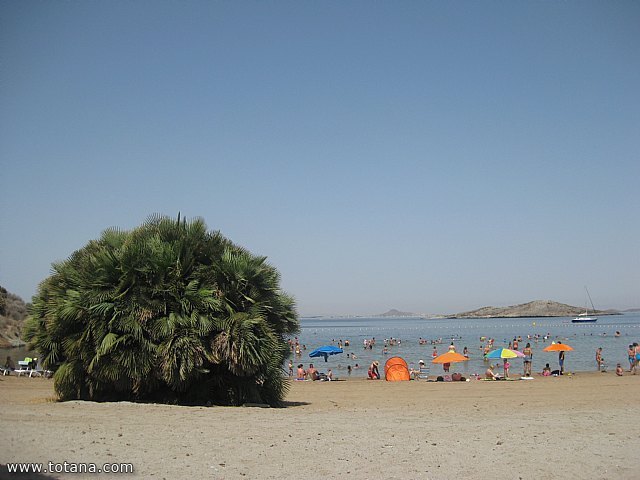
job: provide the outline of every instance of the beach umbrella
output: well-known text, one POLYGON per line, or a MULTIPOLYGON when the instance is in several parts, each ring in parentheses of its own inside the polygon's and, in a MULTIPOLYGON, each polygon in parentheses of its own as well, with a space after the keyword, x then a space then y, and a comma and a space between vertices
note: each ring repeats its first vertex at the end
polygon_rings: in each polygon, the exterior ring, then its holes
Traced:
POLYGON ((564 344, 560 342, 556 343, 553 343, 550 345, 544 348, 543 351, 547 352, 562 351, 571 351, 574 349, 573 348, 566 344, 564 344))
POLYGON ((492 351, 485 355, 485 358, 494 359, 501 359, 520 358, 524 357, 524 354, 516 350, 505 348, 499 348, 492 351))
POLYGON ((507 348, 499 348, 492 351, 485 355, 485 358, 490 359, 503 359, 505 367, 505 377, 507 377, 507 363, 508 359, 519 358, 523 358, 524 354, 521 352, 507 348))
POLYGON ((543 351, 548 352, 560 352, 559 359, 560 373, 562 376, 564 369, 564 351, 573 351, 573 348, 566 344, 560 343, 562 342, 557 342, 550 345, 544 348, 543 351))
POLYGON ((454 352, 448 352, 435 357, 432 361, 432 363, 442 364, 449 363, 453 363, 462 362, 470 359, 461 354, 454 352))
POLYGON ((326 363, 328 360, 328 356, 343 353, 343 349, 331 345, 328 345, 317 348, 308 355, 312 358, 319 357, 323 356, 326 363))

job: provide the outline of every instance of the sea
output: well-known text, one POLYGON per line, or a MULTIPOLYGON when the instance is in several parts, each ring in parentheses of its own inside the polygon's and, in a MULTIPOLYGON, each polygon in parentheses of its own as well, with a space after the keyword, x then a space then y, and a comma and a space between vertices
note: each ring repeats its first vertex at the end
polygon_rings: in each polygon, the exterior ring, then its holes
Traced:
MULTIPOLYGON (((430 374, 437 375, 444 373, 441 365, 431 364, 434 345, 438 354, 445 353, 452 342, 459 353, 467 346, 470 360, 451 365, 451 372, 457 371, 464 375, 483 374, 489 364, 484 358, 482 350, 487 339, 494 338, 494 348, 507 347, 514 338, 522 337, 518 349, 522 350, 527 342, 531 343, 533 354, 532 372, 541 372, 547 362, 553 370, 558 368, 558 352, 544 352, 543 348, 554 342, 562 341, 575 349, 565 353, 565 372, 597 371, 595 356, 596 349, 601 347, 606 370, 613 371, 619 362, 626 371, 629 367, 627 351, 629 345, 640 340, 640 313, 627 313, 620 315, 600 316, 596 323, 573 324, 570 317, 453 319, 397 318, 381 317, 363 318, 302 318, 298 341, 302 347, 300 355, 290 355, 295 367, 302 362, 306 369, 311 362, 322 372, 331 368, 335 376, 345 378, 348 374, 348 365, 352 366, 351 377, 366 377, 369 365, 375 360, 379 361, 381 375, 387 358, 400 355, 413 368, 418 369, 421 358, 430 368, 430 374), (344 344, 347 339, 350 347, 343 347, 344 353, 330 356, 326 363, 323 358, 309 358, 309 353, 319 346, 344 344), (364 341, 375 339, 375 346, 371 349, 364 349, 364 341), (396 339, 395 345, 389 345, 384 352, 385 339, 390 344, 390 339, 396 339), (427 341, 425 345, 420 343, 421 338, 427 341)), ((520 359, 512 359, 511 364, 511 376, 522 373, 524 362, 520 359)), ((502 364, 501 359, 494 362, 502 364)))
MULTIPOLYGON (((301 346, 300 356, 293 352, 285 364, 291 359, 295 365, 302 363, 306 369, 311 362, 322 372, 332 369, 335 377, 348 378, 348 366, 352 366, 351 377, 366 377, 368 366, 375 360, 380 361, 380 371, 388 358, 399 355, 413 368, 418 369, 421 358, 430 369, 430 375, 443 374, 442 365, 431 365, 432 353, 435 345, 438 354, 447 352, 451 342, 460 354, 466 346, 469 352, 469 361, 451 365, 451 372, 458 371, 464 375, 483 374, 487 366, 482 351, 487 338, 494 338, 494 348, 505 347, 515 338, 521 337, 520 350, 530 341, 533 351, 533 372, 540 372, 547 362, 554 369, 558 368, 558 352, 544 352, 543 348, 553 341, 562 341, 575 349, 565 354, 565 371, 574 372, 596 371, 595 350, 601 346, 606 368, 611 372, 619 362, 626 371, 629 367, 627 352, 628 345, 640 341, 640 313, 626 313, 621 315, 599 316, 597 323, 573 324, 570 317, 534 318, 434 319, 400 317, 300 318, 300 333, 291 337, 292 342, 298 341, 301 346), (326 363, 323 358, 310 358, 309 354, 316 348, 326 345, 337 345, 341 342, 345 353, 330 356, 326 363), (364 341, 375 339, 375 347, 364 349, 364 341), (385 339, 388 344, 390 339, 396 340, 384 353, 385 339), (420 344, 420 338, 426 340, 426 344, 420 344), (343 346, 348 339, 349 347, 343 346)), ((0 350, 0 360, 3 366, 8 355, 16 362, 28 356, 37 358, 37 354, 24 347, 0 350)), ((511 362, 511 376, 522 373, 522 360, 514 358, 511 362)))

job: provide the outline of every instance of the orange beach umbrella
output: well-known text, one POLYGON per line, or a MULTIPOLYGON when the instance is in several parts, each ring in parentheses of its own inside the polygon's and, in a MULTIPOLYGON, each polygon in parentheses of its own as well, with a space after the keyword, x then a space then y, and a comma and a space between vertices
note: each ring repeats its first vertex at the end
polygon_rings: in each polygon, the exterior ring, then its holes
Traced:
POLYGON ((566 344, 564 344, 559 342, 557 343, 553 343, 550 345, 544 348, 543 351, 547 352, 558 351, 571 351, 574 349, 573 348, 566 344))
POLYGON ((462 362, 470 359, 461 354, 454 352, 448 352, 435 357, 432 361, 432 363, 443 364, 447 363, 451 363, 462 362))

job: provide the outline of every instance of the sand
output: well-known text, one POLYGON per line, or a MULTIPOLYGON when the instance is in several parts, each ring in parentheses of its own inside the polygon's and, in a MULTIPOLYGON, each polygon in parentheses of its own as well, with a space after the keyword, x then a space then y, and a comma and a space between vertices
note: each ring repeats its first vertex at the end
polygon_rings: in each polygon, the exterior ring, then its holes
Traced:
POLYGON ((640 479, 638 404, 640 397, 640 375, 617 377, 612 373, 582 373, 569 377, 537 377, 531 381, 435 383, 423 381, 393 383, 355 379, 335 382, 294 382, 287 398, 287 407, 278 409, 251 407, 190 407, 131 403, 55 402, 51 379, 0 377, 0 465, 0 478, 17 478, 6 473, 6 462, 35 462, 132 463, 136 473, 128 475, 49 475, 36 478, 267 479, 295 478, 388 479, 475 479, 494 478, 498 474, 507 479, 640 479))

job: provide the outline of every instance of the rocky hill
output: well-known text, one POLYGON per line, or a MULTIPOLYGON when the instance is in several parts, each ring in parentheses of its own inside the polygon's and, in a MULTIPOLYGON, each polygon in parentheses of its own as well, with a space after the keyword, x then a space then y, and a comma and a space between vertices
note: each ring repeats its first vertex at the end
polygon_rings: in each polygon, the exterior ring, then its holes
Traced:
MULTIPOLYGON (((488 306, 475 310, 452 315, 451 318, 506 318, 529 317, 564 317, 575 316, 585 311, 584 307, 577 307, 548 300, 537 300, 523 304, 505 307, 496 307, 488 306)), ((618 313, 611 311, 592 311, 588 312, 598 315, 609 315, 618 313)))
POLYGON ((15 346, 19 346, 25 344, 21 340, 21 336, 23 324, 28 315, 27 310, 27 305, 20 297, 9 292, 0 285, 0 348, 6 348, 15 346))
POLYGON ((394 309, 392 309, 384 313, 376 315, 378 317, 417 317, 422 316, 417 314, 409 312, 404 312, 394 309))

